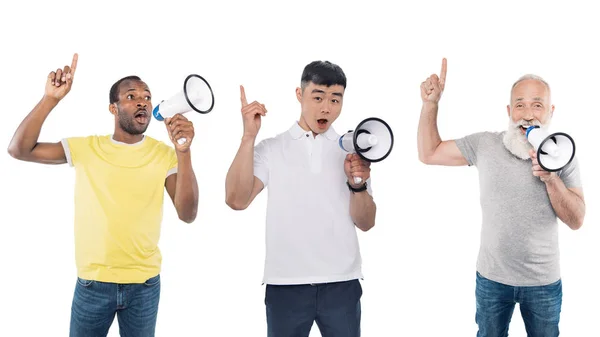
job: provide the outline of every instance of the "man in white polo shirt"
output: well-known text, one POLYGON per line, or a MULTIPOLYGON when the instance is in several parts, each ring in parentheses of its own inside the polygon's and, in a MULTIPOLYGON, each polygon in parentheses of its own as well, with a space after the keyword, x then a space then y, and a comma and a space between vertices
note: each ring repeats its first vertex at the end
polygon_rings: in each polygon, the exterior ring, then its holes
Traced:
POLYGON ((262 118, 267 112, 264 105, 255 101, 248 104, 243 87, 240 86, 244 132, 239 150, 228 172, 226 180, 226 204, 234 210, 245 210, 260 192, 268 185, 268 198, 266 224, 266 255, 264 275, 266 312, 269 337, 308 336, 314 321, 324 337, 360 337, 361 299, 362 290, 359 280, 362 276, 360 251, 355 226, 366 232, 374 226, 376 209, 372 196, 369 164, 355 155, 347 155, 338 145, 339 136, 331 126, 341 113, 347 78, 340 67, 327 61, 314 61, 305 67, 301 80, 301 87, 296 89, 296 95, 301 107, 301 117, 286 131, 255 144, 262 118), (354 176, 362 177, 362 183, 354 184, 354 176))

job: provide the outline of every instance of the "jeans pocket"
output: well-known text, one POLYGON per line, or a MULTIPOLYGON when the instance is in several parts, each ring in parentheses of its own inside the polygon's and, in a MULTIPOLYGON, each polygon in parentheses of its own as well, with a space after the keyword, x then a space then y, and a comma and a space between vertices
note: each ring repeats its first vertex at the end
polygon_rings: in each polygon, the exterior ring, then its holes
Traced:
POLYGON ((95 281, 93 280, 83 279, 78 277, 77 279, 77 283, 82 286, 87 288, 88 287, 92 285, 95 281))
POLYGON ((360 280, 359 281, 358 279, 354 281, 357 283, 357 292, 358 292, 357 294, 359 299, 362 298, 363 292, 362 284, 361 284, 360 280))
POLYGON ((154 286, 160 283, 160 274, 146 280, 144 283, 145 286, 150 286, 148 287, 154 286))

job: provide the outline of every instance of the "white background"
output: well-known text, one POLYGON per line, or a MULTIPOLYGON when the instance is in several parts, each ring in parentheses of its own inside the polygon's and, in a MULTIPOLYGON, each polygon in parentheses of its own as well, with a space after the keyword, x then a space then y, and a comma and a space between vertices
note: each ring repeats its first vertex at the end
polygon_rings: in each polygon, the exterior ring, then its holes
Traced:
MULTIPOLYGON (((560 222, 560 242, 564 296, 560 336, 598 336, 599 255, 597 154, 599 31, 597 13, 576 0, 562 6, 548 2, 425 2, 402 4, 370 1, 353 4, 347 1, 249 2, 213 1, 180 2, 170 0, 152 4, 148 1, 109 2, 23 1, 1 4, 2 110, 1 143, 6 149, 16 127, 42 96, 47 73, 70 63, 73 52, 79 52, 79 64, 73 89, 47 119, 39 141, 59 141, 62 137, 111 133, 115 124, 108 110, 109 87, 120 77, 137 73, 151 86, 155 104, 179 91, 186 74, 199 73, 211 83, 217 101, 211 115, 189 115, 197 127, 192 156, 200 188, 199 216, 191 226, 178 221, 172 205, 167 198, 160 247, 163 253, 162 290, 156 336, 266 336, 264 289, 261 283, 264 254, 264 223, 266 194, 260 195, 249 209, 235 213, 224 204, 225 174, 236 152, 242 133, 238 85, 245 84, 248 101, 259 100, 269 108, 258 140, 286 130, 300 115, 294 92, 304 66, 315 59, 329 60, 342 66, 349 80, 342 115, 334 126, 340 132, 351 129, 364 118, 375 116, 385 119, 392 127, 397 141, 388 160, 373 165, 372 176, 378 211, 376 228, 359 236, 364 261, 363 336, 475 336, 475 263, 479 245, 480 216, 477 168, 426 167, 417 160, 416 133, 421 104, 419 84, 432 73, 439 73, 442 57, 448 57, 447 83, 439 112, 439 127, 443 139, 460 137, 477 131, 506 129, 510 85, 521 75, 534 72, 550 82, 556 107, 552 129, 572 134, 576 142, 588 208, 584 227, 574 232, 560 222)), ((5 181, 0 226, 0 299, 2 336, 67 336, 75 279, 72 214, 74 173, 67 165, 49 166, 16 161, 3 152, 0 164, 5 181)), ((511 323, 510 336, 526 336, 518 307, 511 323)), ((146 134, 168 142, 164 126, 153 120, 146 134)), ((116 319, 109 336, 118 336, 116 319)), ((315 325, 310 336, 320 336, 315 325)))

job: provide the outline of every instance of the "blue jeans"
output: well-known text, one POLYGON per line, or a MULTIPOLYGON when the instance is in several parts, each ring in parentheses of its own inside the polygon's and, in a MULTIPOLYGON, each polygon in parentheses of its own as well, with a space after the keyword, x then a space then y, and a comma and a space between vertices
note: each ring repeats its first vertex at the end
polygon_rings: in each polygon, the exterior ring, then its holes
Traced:
POLYGON ((528 337, 554 337, 559 336, 559 323, 562 301, 562 282, 559 280, 551 284, 543 286, 517 287, 506 285, 489 280, 477 273, 476 277, 476 322, 479 328, 477 337, 508 337, 508 331, 515 304, 519 303, 522 317, 524 322, 528 337))
POLYGON ((309 285, 267 285, 265 299, 268 337, 307 337, 315 320, 322 337, 360 337, 361 308, 360 301, 362 290, 359 280, 309 285))
POLYGON ((123 284, 109 283, 77 278, 71 312, 70 331, 70 337, 106 337, 116 314, 118 318, 120 337, 149 337, 154 336, 160 295, 160 274, 140 284, 123 284))

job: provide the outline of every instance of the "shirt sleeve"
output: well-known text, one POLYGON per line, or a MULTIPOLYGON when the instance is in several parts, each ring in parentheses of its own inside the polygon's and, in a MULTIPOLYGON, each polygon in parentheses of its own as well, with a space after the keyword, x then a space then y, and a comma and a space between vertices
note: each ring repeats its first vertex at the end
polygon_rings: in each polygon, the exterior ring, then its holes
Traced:
POLYGON ((460 151, 463 156, 467 161, 469 166, 477 166, 477 158, 479 143, 481 139, 485 133, 481 132, 480 133, 476 133, 468 135, 462 138, 456 139, 455 142, 460 151))
POLYGON ((69 166, 74 167, 84 162, 85 158, 85 153, 88 148, 89 150, 88 142, 89 144, 89 137, 72 137, 66 138, 60 140, 64 150, 66 159, 69 166))
POLYGON ((582 188, 582 185, 579 168, 579 163, 576 156, 572 161, 561 170, 558 174, 567 188, 582 188))
POLYGON ((268 157, 269 149, 267 140, 263 140, 254 147, 254 176, 261 180, 265 188, 268 184, 269 176, 268 157))

